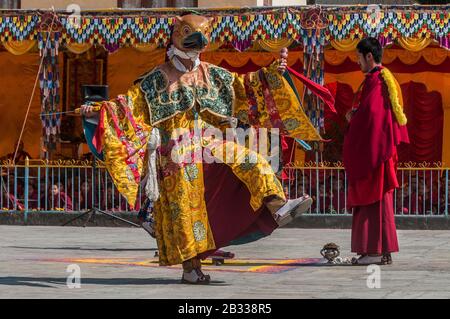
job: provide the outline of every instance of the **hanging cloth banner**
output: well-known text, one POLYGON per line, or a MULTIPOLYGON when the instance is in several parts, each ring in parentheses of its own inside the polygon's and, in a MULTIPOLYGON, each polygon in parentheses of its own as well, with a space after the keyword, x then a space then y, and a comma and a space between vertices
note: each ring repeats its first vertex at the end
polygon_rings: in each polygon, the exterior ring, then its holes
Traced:
POLYGON ((58 59, 59 33, 55 32, 46 33, 38 33, 38 46, 43 59, 43 63, 39 75, 41 95, 41 108, 42 112, 41 117, 45 139, 44 142, 47 148, 54 149, 55 147, 56 139, 60 132, 61 119, 60 110, 59 76, 58 59))

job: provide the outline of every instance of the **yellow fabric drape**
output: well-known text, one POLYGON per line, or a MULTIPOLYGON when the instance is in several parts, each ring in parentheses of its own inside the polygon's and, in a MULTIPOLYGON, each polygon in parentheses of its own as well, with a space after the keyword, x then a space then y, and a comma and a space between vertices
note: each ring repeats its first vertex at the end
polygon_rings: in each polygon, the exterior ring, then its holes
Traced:
POLYGON ((281 38, 283 39, 265 39, 257 40, 257 44, 263 49, 266 51, 271 52, 280 52, 281 49, 285 47, 289 47, 293 42, 295 40, 286 38, 281 38))
POLYGON ((110 90, 110 96, 114 97, 120 94, 124 94, 138 77, 150 71, 156 66, 164 63, 165 59, 165 49, 158 49, 148 52, 141 52, 133 48, 130 47, 126 48, 122 48, 108 57, 107 76, 107 80, 110 90))
MULTIPOLYGON (((135 49, 140 52, 150 52, 155 50, 159 48, 157 43, 135 43, 131 46, 135 49)), ((214 42, 209 44, 206 48, 206 52, 218 50, 221 47, 223 43, 219 42, 214 42)))
POLYGON ((424 58, 429 64, 436 65, 442 64, 445 60, 445 59, 450 58, 450 51, 448 50, 437 48, 426 48, 425 50, 421 51, 421 53, 424 58))
MULTIPOLYGON (((409 51, 417 52, 422 50, 432 43, 432 39, 428 38, 408 38, 400 37, 396 39, 400 46, 409 51)), ((342 52, 347 52, 356 50, 356 47, 360 39, 356 39, 348 38, 349 39, 337 40, 339 41, 333 40, 330 42, 331 46, 335 49, 342 52)))
POLYGON ((357 58, 356 51, 348 52, 341 51, 335 50, 325 50, 324 53, 324 58, 327 63, 335 66, 344 63, 345 59, 349 58, 352 62, 357 62, 357 58))
POLYGON ((151 52, 157 49, 158 45, 159 44, 153 43, 135 43, 134 45, 133 43, 133 48, 140 52, 151 52))
POLYGON ((354 39, 348 38, 350 39, 344 39, 339 41, 333 40, 330 43, 332 47, 339 51, 344 52, 355 51, 357 45, 360 40, 361 39, 354 39))
POLYGON ((92 46, 92 44, 90 43, 68 43, 67 45, 66 43, 66 48, 73 53, 77 54, 81 54, 89 50, 92 46))
POLYGON ((407 83, 411 81, 422 83, 425 85, 428 91, 436 91, 440 93, 442 98, 442 104, 444 112, 443 142, 442 149, 442 161, 447 168, 450 163, 450 90, 448 89, 450 86, 450 73, 432 72, 421 72, 417 73, 395 73, 396 78, 400 84, 407 83))
MULTIPOLYGON (((92 47, 92 43, 68 43, 66 46, 69 51, 76 54, 81 54, 87 51, 92 47)), ((135 49, 140 52, 150 52, 156 50, 158 46, 157 44, 149 43, 135 43, 131 46, 135 49)), ((122 47, 121 50, 123 49, 122 47)))
MULTIPOLYGON (((416 73, 393 73, 396 79, 400 85, 413 81, 415 82, 422 83, 426 86, 428 91, 436 91, 441 94, 444 113, 443 143, 442 152, 442 160, 445 165, 450 165, 450 90, 447 89, 450 87, 450 73, 432 72, 420 72, 416 73)), ((364 79, 363 73, 359 71, 353 71, 355 72, 337 73, 325 73, 325 83, 339 82, 350 85, 352 89, 355 93, 364 79)))
POLYGON ((432 39, 428 38, 405 38, 401 37, 397 39, 398 44, 405 49, 409 51, 417 52, 422 50, 428 46, 432 41, 432 39))
POLYGON ((253 52, 243 52, 239 54, 235 53, 231 55, 232 52, 206 52, 202 54, 202 60, 216 65, 220 65, 224 61, 225 61, 232 66, 237 68, 241 67, 245 65, 251 61, 257 65, 263 65, 265 66, 271 63, 275 57, 275 54, 270 53, 264 54, 260 54, 253 52), (232 56, 234 58, 229 58, 232 56))
POLYGON ((12 41, 4 42, 3 44, 6 50, 11 53, 15 55, 22 55, 26 53, 35 47, 37 43, 36 40, 25 40, 21 41, 12 41))
MULTIPOLYGON (((237 68, 242 67, 250 61, 257 65, 262 67, 267 66, 275 59, 279 59, 279 53, 269 52, 237 52, 218 51, 214 52, 207 52, 203 53, 201 58, 202 60, 216 65, 220 65, 224 61, 230 65, 237 68)), ((303 61, 303 52, 297 51, 290 51, 288 57, 288 65, 291 66, 295 64, 298 60, 303 61)))
MULTIPOLYGON (((432 65, 438 65, 444 62, 448 58, 450 57, 450 51, 440 48, 426 48, 422 50, 417 52, 409 51, 401 49, 388 49, 390 48, 384 50, 383 55, 383 63, 386 64, 392 63, 397 58, 403 63, 409 65, 414 64, 418 62, 420 58, 424 58, 426 62, 432 65)), ((325 50, 324 56, 327 63, 335 66, 342 64, 347 57, 353 62, 357 62, 357 58, 356 51, 345 52, 336 50, 325 50)))
POLYGON ((391 50, 385 50, 383 54, 383 60, 382 62, 386 64, 392 63, 394 60, 398 58, 402 63, 410 65, 414 64, 418 62, 422 56, 423 55, 417 52, 408 51, 404 50, 393 49, 391 50))
MULTIPOLYGON (((17 56, 12 55, 7 52, 0 52, 0 70, 2 70, 2 74, 0 78, 0 123, 3 133, 0 139, 0 157, 13 152, 15 143, 19 136, 33 88, 35 78, 38 72, 40 58, 38 53, 29 53, 17 56)), ((39 117, 40 109, 40 99, 39 88, 37 88, 33 98, 28 118, 22 140, 24 141, 25 150, 34 158, 38 158, 40 151, 40 141, 42 129, 42 125, 39 117)))

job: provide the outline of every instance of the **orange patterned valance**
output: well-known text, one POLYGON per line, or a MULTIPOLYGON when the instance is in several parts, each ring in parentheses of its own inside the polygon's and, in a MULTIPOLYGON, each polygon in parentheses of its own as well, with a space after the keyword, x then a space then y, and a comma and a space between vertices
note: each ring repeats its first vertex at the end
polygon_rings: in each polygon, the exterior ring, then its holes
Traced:
MULTIPOLYGON (((417 52, 400 49, 388 49, 384 50, 383 57, 383 63, 388 64, 393 62, 397 57, 402 63, 410 65, 414 64, 418 62, 420 58, 424 58, 426 62, 432 65, 439 65, 443 63, 446 58, 450 57, 450 51, 444 49, 438 48, 429 48, 429 47, 417 52)), ((325 61, 330 64, 335 66, 342 64, 345 60, 347 58, 354 62, 357 62, 357 58, 356 51, 347 52, 335 50, 325 50, 325 61)))
POLYGON ((89 50, 92 46, 92 44, 88 43, 68 43, 66 46, 69 51, 76 54, 81 54, 89 50))
MULTIPOLYGON (((400 37, 395 40, 402 48, 409 51, 418 52, 424 49, 431 44, 433 40, 429 38, 418 38, 404 37, 400 37)), ((358 43, 361 39, 357 38, 346 38, 348 39, 336 40, 331 40, 330 45, 335 49, 339 51, 346 52, 355 51, 358 43)))
POLYGON ((418 52, 424 49, 433 42, 432 39, 428 38, 405 38, 401 37, 397 39, 397 42, 400 46, 409 51, 418 52))
POLYGON ((24 54, 28 52, 36 46, 37 42, 36 40, 25 40, 21 41, 12 41, 4 42, 3 45, 7 51, 15 55, 20 55, 24 54))
POLYGON ((134 43, 133 46, 133 48, 140 52, 151 52, 157 49, 158 48, 157 44, 150 43, 146 44, 138 43, 134 43))
MULTIPOLYGON (((202 54, 202 60, 207 61, 212 64, 219 65, 224 61, 233 67, 239 68, 244 66, 251 61, 254 64, 262 67, 268 65, 275 59, 279 59, 279 53, 271 52, 239 52, 241 53, 222 51, 216 51, 212 52, 206 52, 202 54)), ((288 57, 288 65, 291 66, 295 64, 298 60, 303 61, 303 51, 290 51, 288 57)))
POLYGON ((289 47, 294 41, 294 39, 290 38, 283 38, 279 39, 262 39, 255 42, 264 50, 270 52, 280 52, 281 49, 285 47, 289 47))
POLYGON ((341 40, 335 41, 337 40, 331 40, 330 43, 332 47, 338 51, 345 52, 355 51, 357 45, 360 40, 361 39, 353 39, 350 38, 341 40))

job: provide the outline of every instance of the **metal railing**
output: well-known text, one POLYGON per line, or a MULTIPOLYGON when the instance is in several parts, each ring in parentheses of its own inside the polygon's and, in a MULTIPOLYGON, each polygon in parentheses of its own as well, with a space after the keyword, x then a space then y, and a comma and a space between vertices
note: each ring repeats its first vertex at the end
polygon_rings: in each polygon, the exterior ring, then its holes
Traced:
MULTIPOLYGON (((0 184, 0 212, 13 211, 25 211, 25 221, 28 213, 34 211, 50 212, 63 211, 84 211, 94 207, 107 211, 130 211, 130 207, 124 197, 120 195, 105 167, 100 164, 95 166, 89 161, 56 161, 28 160, 22 165, 14 165, 10 162, 4 162, 0 164, 1 179, 0 184)), ((425 164, 403 163, 398 170, 398 179, 400 186, 395 192, 394 210, 397 216, 448 216, 449 196, 449 168, 445 168, 439 163, 433 164, 425 164)), ((288 198, 295 198, 305 193, 309 195, 315 200, 308 214, 317 215, 350 215, 351 213, 347 205, 347 178, 344 168, 341 163, 311 162, 298 167, 285 167, 285 173, 290 177, 282 182, 284 188, 288 198)), ((144 195, 141 189, 134 209, 138 211, 144 200, 144 195)))
MULTIPOLYGON (((443 167, 441 163, 409 163, 399 163, 397 177, 400 187, 394 190, 394 211, 397 216, 448 216, 449 206, 449 168, 443 167)), ((288 198, 295 198, 305 193, 309 195, 315 200, 308 214, 323 215, 350 215, 351 212, 347 205, 347 176, 342 163, 311 162, 298 167, 284 167, 285 173, 289 178, 282 183, 288 198)))
MULTIPOLYGON (((105 211, 130 211, 130 207, 124 197, 119 193, 105 167, 99 163, 93 163, 89 161, 58 161, 28 160, 22 165, 14 165, 8 161, 1 163, 0 168, 1 175, 0 186, 0 211, 24 211, 26 220, 28 212, 35 211, 47 212, 68 211, 84 211, 95 207, 105 211)), ((139 198, 134 209, 138 211, 144 199, 140 189, 139 198)))

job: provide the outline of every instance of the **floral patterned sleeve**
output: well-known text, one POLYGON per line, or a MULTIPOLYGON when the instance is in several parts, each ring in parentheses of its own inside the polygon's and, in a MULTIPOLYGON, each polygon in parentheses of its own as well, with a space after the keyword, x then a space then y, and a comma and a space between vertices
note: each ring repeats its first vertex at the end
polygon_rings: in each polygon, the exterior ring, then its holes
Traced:
POLYGON ((151 128, 149 121, 148 109, 143 95, 138 85, 133 85, 126 94, 117 96, 115 99, 103 102, 96 134, 97 139, 104 157, 105 165, 119 191, 127 200, 129 204, 133 207, 135 203, 139 189, 139 185, 146 172, 146 160, 147 146, 149 135, 151 128))
POLYGON ((320 136, 301 107, 295 92, 288 82, 277 70, 277 61, 267 68, 263 68, 256 72, 252 72, 242 75, 234 74, 234 80, 233 85, 235 94, 234 109, 234 116, 244 123, 255 127, 276 128, 280 129, 281 134, 304 140, 313 141, 321 140, 320 136))

